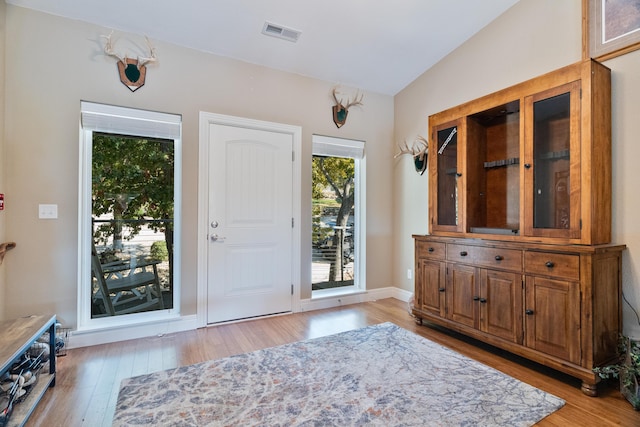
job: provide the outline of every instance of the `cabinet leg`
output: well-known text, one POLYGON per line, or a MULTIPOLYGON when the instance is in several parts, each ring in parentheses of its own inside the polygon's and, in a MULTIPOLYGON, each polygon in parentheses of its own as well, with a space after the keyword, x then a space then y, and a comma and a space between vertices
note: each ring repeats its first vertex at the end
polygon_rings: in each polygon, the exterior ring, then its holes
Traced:
POLYGON ((591 384, 584 382, 582 382, 582 384, 581 389, 584 394, 591 397, 596 397, 597 395, 597 385, 595 384, 591 384))

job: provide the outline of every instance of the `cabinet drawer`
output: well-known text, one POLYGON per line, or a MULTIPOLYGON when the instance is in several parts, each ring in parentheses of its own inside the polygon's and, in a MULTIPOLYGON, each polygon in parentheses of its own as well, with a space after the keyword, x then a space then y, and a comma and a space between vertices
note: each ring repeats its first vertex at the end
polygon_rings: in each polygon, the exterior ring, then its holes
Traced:
POLYGON ((524 261, 525 259, 525 273, 530 274, 538 274, 545 275, 572 280, 579 280, 579 256, 575 255, 539 252, 525 252, 524 261))
POLYGON ((498 268, 518 272, 522 272, 522 251, 515 249, 492 248, 453 244, 447 245, 447 260, 457 262, 472 263, 477 266, 498 268))
POLYGON ((431 242, 417 241, 416 244, 416 254, 415 254, 417 258, 430 258, 435 259, 444 260, 446 252, 444 243, 436 242, 431 242))

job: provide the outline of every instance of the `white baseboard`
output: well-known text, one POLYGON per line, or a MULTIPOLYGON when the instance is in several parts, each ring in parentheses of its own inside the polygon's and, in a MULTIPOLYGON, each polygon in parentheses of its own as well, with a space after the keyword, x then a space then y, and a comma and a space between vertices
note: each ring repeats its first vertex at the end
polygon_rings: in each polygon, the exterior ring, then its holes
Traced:
POLYGON ((408 302, 413 295, 413 292, 398 288, 394 287, 390 287, 392 293, 391 297, 392 297, 399 300, 404 302, 408 302))
POLYGON ((345 305, 371 301, 387 298, 394 298, 406 302, 410 299, 412 292, 394 287, 388 287, 368 291, 356 292, 350 294, 336 295, 318 298, 304 299, 300 301, 300 311, 309 311, 330 308, 345 305))
MULTIPOLYGON (((189 315, 170 320, 165 320, 130 326, 111 327, 107 329, 84 331, 72 331, 68 344, 70 349, 134 339, 138 339, 153 336, 158 336, 171 333, 198 329, 197 315, 189 315)), ((394 298, 406 302, 411 296, 412 292, 394 287, 388 287, 372 290, 345 294, 341 294, 318 298, 300 300, 299 311, 310 311, 388 298, 394 298)))
POLYGON ((197 329, 197 324, 196 315, 188 315, 169 320, 165 320, 130 326, 111 327, 107 329, 84 331, 72 331, 68 344, 70 349, 109 343, 127 340, 143 338, 153 336, 159 336, 170 333, 179 332, 197 329))

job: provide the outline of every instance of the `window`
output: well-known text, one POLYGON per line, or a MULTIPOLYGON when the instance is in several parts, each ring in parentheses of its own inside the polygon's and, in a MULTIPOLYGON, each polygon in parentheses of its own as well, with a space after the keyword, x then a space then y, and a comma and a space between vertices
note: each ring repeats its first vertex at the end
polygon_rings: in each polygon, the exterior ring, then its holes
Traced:
POLYGON ((364 142, 313 135, 312 185, 312 295, 316 297, 329 295, 337 291, 356 291, 364 288, 363 223, 363 196, 362 185, 364 173, 364 142))
POLYGON ((175 316, 178 312, 179 280, 180 193, 181 117, 175 115, 83 102, 81 106, 81 162, 79 254, 79 329, 123 325, 175 316))

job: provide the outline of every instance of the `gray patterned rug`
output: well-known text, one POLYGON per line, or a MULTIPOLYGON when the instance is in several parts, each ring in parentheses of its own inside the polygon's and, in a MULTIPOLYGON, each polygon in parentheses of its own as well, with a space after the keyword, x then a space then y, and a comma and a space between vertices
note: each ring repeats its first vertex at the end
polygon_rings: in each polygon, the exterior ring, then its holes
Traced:
POLYGON ((384 323, 356 330, 127 379, 122 381, 113 422, 114 426, 359 426, 369 425, 388 426, 529 426, 563 406, 563 400, 540 390, 390 323, 384 323))

